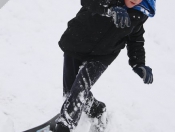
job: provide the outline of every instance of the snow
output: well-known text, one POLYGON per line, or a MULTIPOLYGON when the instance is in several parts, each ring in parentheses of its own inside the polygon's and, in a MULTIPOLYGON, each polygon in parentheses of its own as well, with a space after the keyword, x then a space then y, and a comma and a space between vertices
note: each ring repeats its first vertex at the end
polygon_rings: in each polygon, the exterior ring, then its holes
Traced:
MULTIPOLYGON (((41 124, 53 117, 59 112, 63 101, 62 96, 62 77, 63 55, 57 43, 67 26, 67 22, 76 15, 80 7, 80 0, 51 0, 47 1, 39 0, 10 0, 4 7, 0 9, 0 92, 0 132, 19 132, 41 124)), ((175 71, 174 55, 175 56, 173 40, 175 27, 175 20, 173 2, 166 2, 166 7, 164 0, 159 0, 157 3, 157 11, 155 17, 148 20, 145 25, 145 34, 146 64, 153 69, 154 79, 153 84, 149 85, 144 84, 142 80, 134 73, 128 64, 128 59, 126 49, 123 50, 117 59, 113 62, 94 86, 92 90, 96 98, 106 103, 109 117, 109 122, 107 132, 175 132, 175 91, 174 87, 175 71)), ((76 132, 84 131, 89 127, 87 122, 84 117, 80 122, 82 127, 77 128, 76 132)))

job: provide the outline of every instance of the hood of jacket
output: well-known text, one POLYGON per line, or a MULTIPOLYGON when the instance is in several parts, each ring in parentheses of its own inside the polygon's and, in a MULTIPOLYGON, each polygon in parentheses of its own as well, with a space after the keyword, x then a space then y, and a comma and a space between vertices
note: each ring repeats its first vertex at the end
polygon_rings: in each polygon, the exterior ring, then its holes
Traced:
POLYGON ((138 10, 142 12, 149 17, 153 17, 155 15, 156 9, 156 0, 144 0, 138 5, 133 7, 133 9, 134 9, 138 10))

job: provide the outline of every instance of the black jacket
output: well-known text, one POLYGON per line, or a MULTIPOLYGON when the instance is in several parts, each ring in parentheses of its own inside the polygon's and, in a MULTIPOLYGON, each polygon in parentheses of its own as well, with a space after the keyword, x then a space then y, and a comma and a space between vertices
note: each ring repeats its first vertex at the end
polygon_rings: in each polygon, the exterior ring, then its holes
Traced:
POLYGON ((112 6, 124 6, 124 0, 113 0, 109 1, 105 0, 81 0, 82 7, 78 13, 77 13, 76 17, 69 21, 67 30, 65 31, 60 40, 59 43, 60 48, 66 53, 78 59, 85 60, 93 59, 101 61, 105 64, 108 65, 113 61, 122 48, 123 49, 127 43, 127 46, 129 59, 129 63, 132 67, 136 64, 145 64, 145 59, 144 40, 143 36, 144 32, 143 24, 147 19, 148 17, 142 13, 136 10, 132 9, 128 9, 127 11, 130 17, 131 21, 131 27, 120 28, 116 28, 112 17, 103 16, 107 10, 107 7, 103 5, 108 5, 108 8, 112 6))

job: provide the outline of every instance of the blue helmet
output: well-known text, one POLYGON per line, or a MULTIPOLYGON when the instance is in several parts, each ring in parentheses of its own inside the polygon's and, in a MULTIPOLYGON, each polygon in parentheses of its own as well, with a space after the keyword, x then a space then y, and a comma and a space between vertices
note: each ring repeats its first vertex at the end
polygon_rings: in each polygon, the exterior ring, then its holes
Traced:
POLYGON ((155 15, 156 7, 156 0, 144 0, 138 5, 133 7, 133 9, 134 9, 138 10, 142 12, 149 17, 153 17, 155 15))

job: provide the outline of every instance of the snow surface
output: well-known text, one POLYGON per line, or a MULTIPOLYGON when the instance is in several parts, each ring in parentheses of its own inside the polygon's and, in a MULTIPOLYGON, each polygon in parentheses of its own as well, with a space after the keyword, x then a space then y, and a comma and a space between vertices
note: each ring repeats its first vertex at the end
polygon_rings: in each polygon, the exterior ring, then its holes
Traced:
MULTIPOLYGON (((59 112, 63 101, 62 96, 62 76, 63 54, 57 43, 67 26, 67 21, 74 17, 81 6, 79 0, 51 0, 47 1, 39 0, 10 0, 4 7, 0 9, 0 132, 20 132, 45 122, 54 116, 59 112)), ((174 60, 175 54, 173 37, 175 28, 174 4, 175 2, 171 0, 165 3, 165 0, 159 0, 157 3, 157 13, 155 17, 148 20, 145 25, 145 35, 146 63, 153 69, 154 77, 154 83, 151 85, 145 85, 141 79, 134 73, 128 64, 128 59, 126 49, 124 49, 116 60, 111 65, 95 85, 92 90, 96 98, 105 102, 107 106, 109 119, 108 132, 175 132, 175 91, 174 87, 175 73, 175 64, 174 60)), ((83 126, 76 130, 76 132, 85 132, 86 121, 84 117, 80 123, 83 126)))

